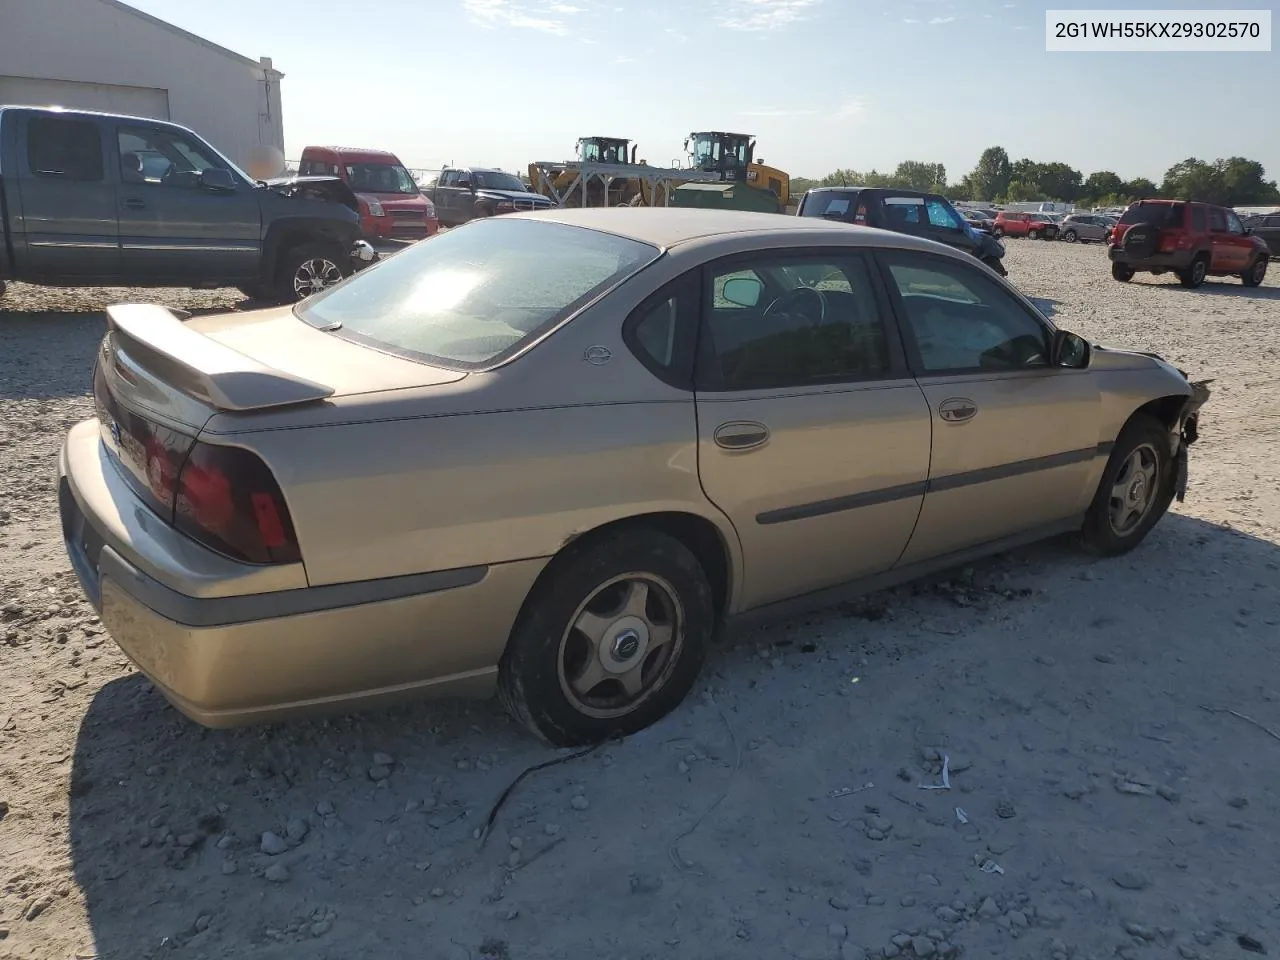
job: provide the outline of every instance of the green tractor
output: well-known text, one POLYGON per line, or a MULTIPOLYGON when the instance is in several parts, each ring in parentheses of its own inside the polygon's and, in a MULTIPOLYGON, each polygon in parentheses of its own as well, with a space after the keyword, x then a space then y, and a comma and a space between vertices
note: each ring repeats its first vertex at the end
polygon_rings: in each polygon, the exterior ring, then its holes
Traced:
POLYGON ((755 155, 756 142, 751 135, 716 131, 692 132, 685 141, 685 149, 689 156, 691 170, 720 173, 725 181, 731 181, 745 188, 718 194, 714 191, 689 191, 683 202, 678 188, 673 196, 674 205, 718 206, 728 205, 738 209, 771 209, 775 212, 785 212, 790 202, 790 176, 782 170, 764 165, 755 155), (772 196, 771 203, 762 197, 752 195, 752 191, 772 196))

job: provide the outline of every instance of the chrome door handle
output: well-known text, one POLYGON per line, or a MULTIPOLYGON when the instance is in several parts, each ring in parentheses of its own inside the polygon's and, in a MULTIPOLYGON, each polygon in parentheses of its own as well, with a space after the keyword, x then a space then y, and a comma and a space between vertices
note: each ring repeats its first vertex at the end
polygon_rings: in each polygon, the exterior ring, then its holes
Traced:
POLYGON ((938 415, 942 420, 952 423, 962 423, 973 419, 979 411, 975 403, 967 398, 950 398, 941 402, 938 407, 938 415))
POLYGON ((716 444, 725 450, 746 450, 761 446, 769 440, 769 430, 764 424, 753 421, 729 421, 718 426, 713 435, 716 444))

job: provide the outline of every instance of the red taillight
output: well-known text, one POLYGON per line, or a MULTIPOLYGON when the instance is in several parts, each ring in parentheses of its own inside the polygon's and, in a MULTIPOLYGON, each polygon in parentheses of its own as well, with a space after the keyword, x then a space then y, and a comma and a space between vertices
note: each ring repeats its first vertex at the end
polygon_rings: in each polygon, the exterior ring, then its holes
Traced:
POLYGON ((174 523, 177 529, 214 550, 243 561, 262 564, 297 562, 301 557, 290 514, 278 484, 265 463, 256 455, 242 448, 196 442, 178 478, 174 523))

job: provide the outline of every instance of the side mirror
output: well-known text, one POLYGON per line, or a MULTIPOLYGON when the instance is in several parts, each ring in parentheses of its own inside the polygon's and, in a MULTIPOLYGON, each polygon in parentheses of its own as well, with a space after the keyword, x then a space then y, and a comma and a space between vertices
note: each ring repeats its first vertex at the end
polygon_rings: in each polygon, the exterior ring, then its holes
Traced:
POLYGON ((214 192, 230 192, 236 190, 236 181, 234 175, 228 170, 211 167, 201 172, 198 176, 197 181, 200 187, 214 192))
POLYGON ((764 286, 758 279, 747 277, 736 277, 726 281, 723 286, 722 297, 729 302, 738 306, 751 308, 758 304, 764 286))
POLYGON ((1051 365, 1074 369, 1083 369, 1088 367, 1091 357, 1091 348, 1087 340, 1073 333, 1063 330, 1056 330, 1053 336, 1051 346, 1051 365))
POLYGON ((457 186, 462 189, 472 190, 473 188, 472 182, 468 179, 461 179, 457 182, 457 186))

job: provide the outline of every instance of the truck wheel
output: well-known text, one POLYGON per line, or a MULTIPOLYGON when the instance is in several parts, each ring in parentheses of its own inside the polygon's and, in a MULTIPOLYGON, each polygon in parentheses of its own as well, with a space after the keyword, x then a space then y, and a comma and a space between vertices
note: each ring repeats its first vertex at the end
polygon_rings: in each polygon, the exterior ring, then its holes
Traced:
POLYGON ((352 273, 350 259, 337 244, 323 241, 313 241, 303 243, 286 251, 281 257, 276 282, 276 297, 282 302, 293 302, 301 300, 339 282, 352 273))
POLYGON ((1204 255, 1199 255, 1187 269, 1178 272, 1179 280, 1184 287, 1191 288, 1197 288, 1203 283, 1207 274, 1208 261, 1204 255))
POLYGON ((666 715, 683 700, 695 682, 717 621, 711 589, 700 563, 682 543, 656 531, 631 528, 568 549, 553 560, 526 601, 499 664, 498 687, 500 698, 513 717, 535 734, 557 746, 577 746, 639 731, 666 715))
POLYGON ((1175 473, 1167 428, 1158 420, 1146 414, 1137 414, 1125 425, 1116 441, 1081 530, 1082 539, 1088 549, 1104 556, 1118 556, 1136 547, 1166 512, 1173 498, 1175 473))
POLYGON ((1242 273, 1241 278, 1244 285, 1250 287, 1258 287, 1263 281, 1267 272, 1268 262, 1268 257, 1265 255, 1260 255, 1252 265, 1242 273))
POLYGON ((1129 282, 1133 277, 1135 273, 1133 268, 1125 264, 1117 263, 1113 263, 1112 268, 1112 275, 1114 279, 1120 282, 1129 282))

